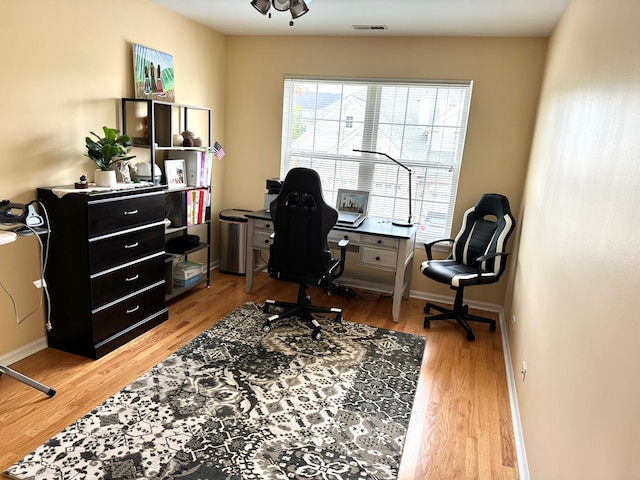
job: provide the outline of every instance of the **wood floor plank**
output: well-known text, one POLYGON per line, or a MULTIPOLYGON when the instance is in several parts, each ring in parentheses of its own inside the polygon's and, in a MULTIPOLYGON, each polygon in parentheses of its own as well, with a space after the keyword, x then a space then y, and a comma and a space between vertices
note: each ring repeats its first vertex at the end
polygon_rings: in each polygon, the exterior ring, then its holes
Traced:
MULTIPOLYGON (((412 299, 403 301, 399 323, 391 322, 391 298, 362 292, 350 299, 335 295, 329 296, 318 287, 309 290, 315 304, 342 307, 344 320, 426 336, 427 341, 399 476, 399 480, 425 480, 490 478, 511 480, 518 477, 505 370, 499 330, 491 334, 486 325, 474 326, 476 340, 471 343, 466 341, 464 332, 452 322, 433 322, 430 329, 423 329, 423 301, 412 299)), ((252 294, 244 293, 244 276, 226 275, 213 271, 210 288, 199 287, 171 301, 169 320, 117 350, 96 361, 48 348, 14 364, 12 368, 56 389, 58 394, 51 398, 6 376, 0 377, 0 471, 5 469, 169 355, 245 302, 263 303, 266 297, 295 301, 297 286, 271 279, 265 274, 257 274, 252 294)), ((473 312, 484 316, 497 315, 484 312, 473 312)))

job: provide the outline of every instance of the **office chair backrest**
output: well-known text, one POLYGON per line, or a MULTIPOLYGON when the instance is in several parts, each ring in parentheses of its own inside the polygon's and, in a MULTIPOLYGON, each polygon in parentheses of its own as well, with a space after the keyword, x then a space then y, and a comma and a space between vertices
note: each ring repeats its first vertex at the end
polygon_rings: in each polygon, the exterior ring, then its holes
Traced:
MULTIPOLYGON (((452 257, 456 261, 473 267, 477 258, 486 254, 498 252, 505 252, 507 241, 513 230, 515 222, 510 210, 508 199, 501 194, 484 194, 475 206, 466 211, 464 215, 462 227, 455 240, 453 248, 452 257)), ((506 264, 506 256, 499 256, 494 259, 483 262, 482 270, 499 275, 503 274, 506 264)))
POLYGON ((331 259, 331 252, 328 245, 327 236, 337 221, 338 215, 337 211, 325 202, 322 193, 320 177, 315 170, 304 168, 294 168, 288 172, 279 195, 270 205, 270 213, 273 220, 275 236, 271 247, 268 270, 272 277, 299 283, 312 284, 320 284, 327 272, 331 259))

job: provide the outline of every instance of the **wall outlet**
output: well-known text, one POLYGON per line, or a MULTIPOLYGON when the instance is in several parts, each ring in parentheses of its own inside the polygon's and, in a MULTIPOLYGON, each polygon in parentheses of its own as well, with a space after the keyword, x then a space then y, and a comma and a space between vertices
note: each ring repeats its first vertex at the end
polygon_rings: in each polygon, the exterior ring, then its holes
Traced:
POLYGON ((525 362, 523 359, 521 367, 522 381, 525 381, 527 369, 526 366, 525 362))

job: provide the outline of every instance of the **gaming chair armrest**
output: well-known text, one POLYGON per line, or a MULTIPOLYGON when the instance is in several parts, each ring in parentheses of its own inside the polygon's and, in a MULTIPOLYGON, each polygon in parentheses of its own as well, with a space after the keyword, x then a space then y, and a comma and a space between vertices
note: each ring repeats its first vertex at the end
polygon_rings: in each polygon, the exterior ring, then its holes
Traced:
MULTIPOLYGON (((481 256, 476 259, 476 265, 478 274, 478 278, 480 281, 482 278, 481 274, 482 272, 481 267, 482 263, 488 260, 495 258, 499 256, 506 256, 510 255, 510 253, 504 252, 495 252, 487 254, 481 256)), ((481 281, 479 282, 482 283, 481 281)))
POLYGON ((449 242, 451 247, 452 243, 453 245, 454 239, 447 238, 449 239, 441 239, 433 241, 429 243, 425 243, 424 245, 426 252, 428 260, 433 260, 432 251, 432 247, 437 244, 440 243, 449 242))
POLYGON ((331 268, 330 273, 332 279, 339 278, 343 274, 346 257, 346 252, 349 241, 348 239, 342 239, 338 242, 338 246, 340 249, 340 260, 334 264, 331 268), (336 267, 340 267, 337 273, 332 272, 336 267))

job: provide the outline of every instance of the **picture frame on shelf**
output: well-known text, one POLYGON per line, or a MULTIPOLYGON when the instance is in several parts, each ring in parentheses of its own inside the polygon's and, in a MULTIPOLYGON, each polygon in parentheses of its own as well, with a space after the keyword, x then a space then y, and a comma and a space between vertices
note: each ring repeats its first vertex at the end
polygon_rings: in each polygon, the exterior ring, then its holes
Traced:
POLYGON ((369 192, 365 191, 342 189, 338 189, 336 208, 339 212, 357 213, 365 215, 367 214, 369 192))
POLYGON ((173 159, 171 160, 164 160, 164 166, 167 186, 171 189, 174 188, 182 188, 186 187, 185 160, 183 159, 173 159))

